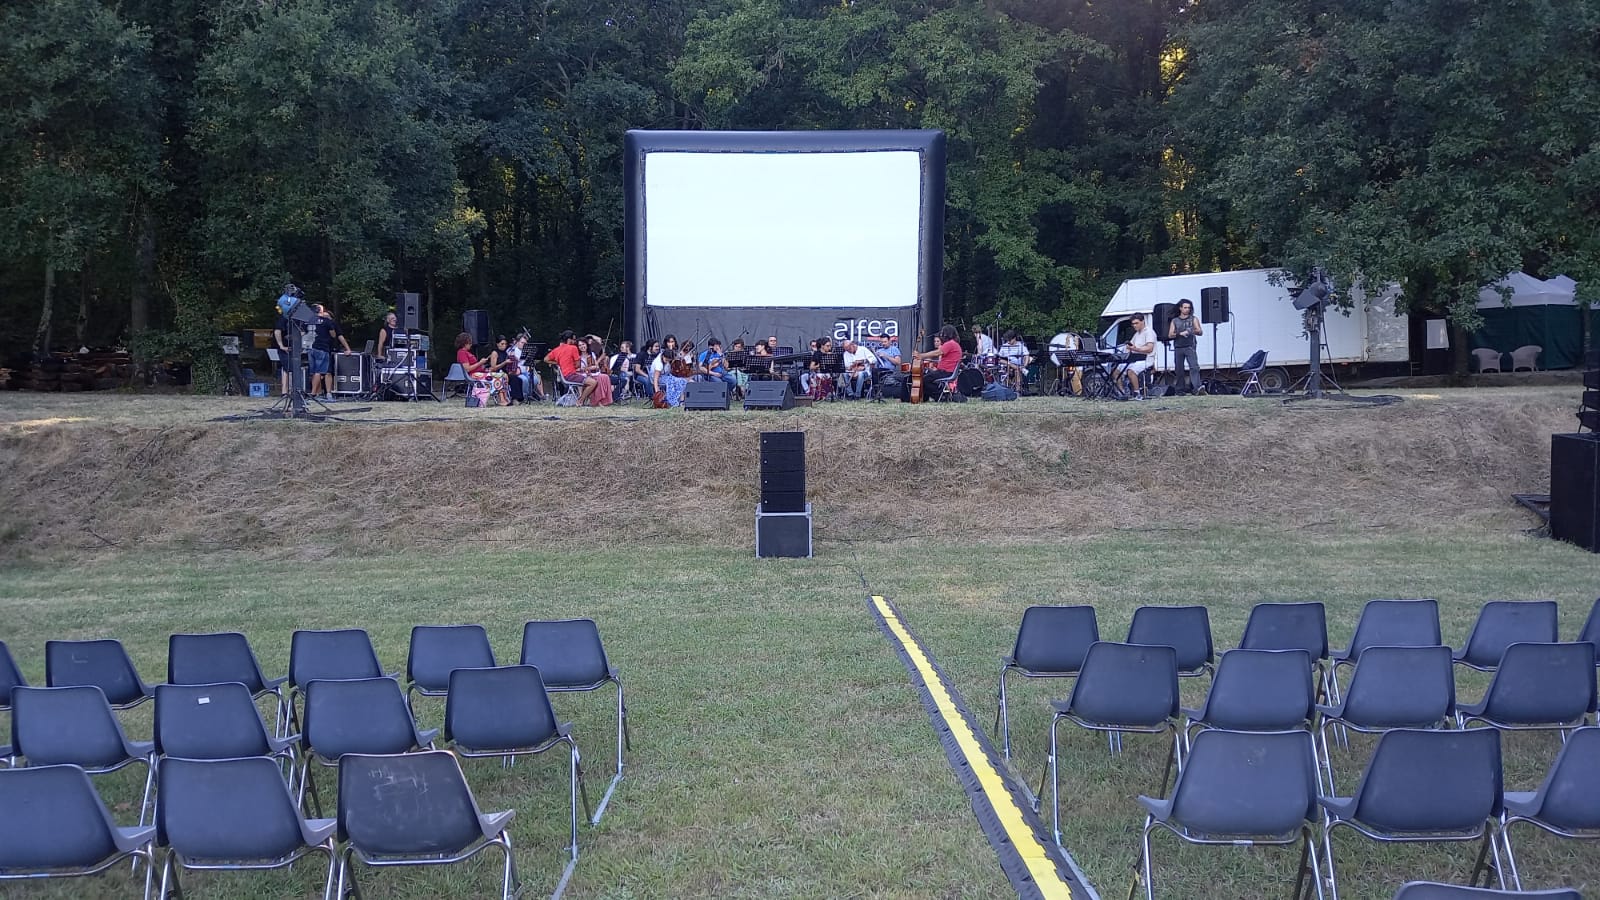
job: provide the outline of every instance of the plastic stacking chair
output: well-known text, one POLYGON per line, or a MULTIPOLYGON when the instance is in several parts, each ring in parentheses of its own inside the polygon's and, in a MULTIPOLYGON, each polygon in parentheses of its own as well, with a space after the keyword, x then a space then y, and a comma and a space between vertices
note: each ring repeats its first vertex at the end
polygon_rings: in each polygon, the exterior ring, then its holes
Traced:
POLYGON ((130 857, 146 863, 143 898, 150 899, 154 866, 152 843, 155 833, 154 825, 126 828, 117 826, 83 769, 72 765, 44 765, 0 770, 0 834, 0 881, 85 876, 99 873, 130 857))
MULTIPOLYGON (((11 689, 18 686, 26 686, 27 682, 16 665, 5 643, 0 640, 0 712, 8 712, 10 708, 11 689)), ((11 744, 0 744, 0 765, 12 765, 13 750, 11 744)))
POLYGON ((1293 897, 1299 900, 1308 873, 1320 899, 1323 895, 1320 865, 1311 827, 1318 817, 1316 765, 1310 733, 1303 731, 1260 733, 1208 730, 1196 736, 1189 760, 1177 780, 1170 800, 1139 796, 1138 801, 1146 811, 1140 857, 1146 900, 1154 900, 1150 833, 1159 825, 1189 843, 1231 846, 1281 845, 1302 844, 1302 856, 1293 897))
POLYGON ((1319 689, 1325 694, 1329 655, 1325 605, 1320 602, 1300 602, 1296 603, 1263 603, 1253 606, 1237 648, 1256 650, 1285 650, 1300 649, 1309 652, 1318 678, 1319 689))
POLYGON ((299 735, 280 737, 270 734, 248 687, 238 682, 202 685, 161 685, 156 688, 155 717, 153 731, 155 750, 161 756, 197 760, 212 760, 259 756, 282 759, 293 764, 299 735))
POLYGON ((1332 795, 1335 790, 1328 734, 1330 727, 1336 726, 1366 733, 1380 733, 1399 728, 1433 728, 1448 725, 1457 711, 1451 649, 1442 645, 1433 647, 1370 647, 1362 655, 1346 695, 1334 704, 1319 704, 1317 708, 1320 715, 1318 734, 1322 761, 1327 773, 1327 794, 1332 795))
POLYGON ((485 629, 480 625, 457 625, 453 626, 417 626, 412 629, 407 662, 407 698, 409 703, 413 693, 431 697, 442 697, 447 694, 452 671, 459 668, 489 668, 497 665, 485 629))
POLYGON ((1502 352, 1491 348, 1475 348, 1471 352, 1476 362, 1479 373, 1495 372, 1499 374, 1502 370, 1502 352))
POLYGON ((1534 792, 1507 792, 1505 796, 1505 814, 1501 823, 1501 837, 1513 886, 1520 887, 1520 879, 1511 845, 1509 826, 1514 823, 1527 822, 1555 835, 1571 839, 1600 840, 1600 727, 1586 727, 1574 731, 1564 745, 1538 790, 1534 792))
POLYGON ((288 705, 290 730, 300 730, 296 700, 313 680, 334 680, 397 677, 398 673, 386 673, 379 662, 368 633, 360 628, 322 631, 298 630, 292 634, 288 678, 290 693, 288 705))
POLYGON ((134 665, 120 641, 107 639, 78 641, 46 641, 46 684, 52 687, 63 687, 93 685, 100 688, 113 708, 120 710, 130 709, 154 697, 150 687, 140 678, 134 665))
POLYGON ((1266 366, 1268 351, 1257 349, 1246 361, 1239 372, 1247 377, 1240 391, 1240 396, 1249 396, 1252 390, 1258 395, 1265 393, 1259 379, 1266 366))
POLYGON ((111 773, 134 763, 143 763, 148 769, 141 800, 139 824, 146 824, 153 786, 155 753, 153 742, 129 740, 99 687, 85 685, 72 687, 18 687, 13 690, 13 721, 12 738, 15 754, 26 760, 29 766, 74 765, 91 774, 111 773))
POLYGON ((1057 728, 1063 720, 1093 731, 1173 734, 1173 743, 1163 770, 1161 793, 1165 793, 1168 773, 1174 762, 1182 763, 1178 750, 1182 739, 1178 731, 1179 699, 1176 651, 1165 645, 1142 645, 1095 642, 1090 648, 1068 701, 1053 701, 1055 713, 1051 721, 1047 770, 1051 786, 1052 814, 1055 840, 1060 845, 1060 829, 1057 728))
POLYGON ((322 806, 311 776, 313 762, 328 767, 336 766, 342 756, 353 753, 378 754, 398 754, 432 748, 439 729, 418 730, 398 683, 392 676, 349 680, 314 680, 306 688, 304 729, 301 736, 300 755, 299 800, 303 803, 309 788, 314 808, 320 813, 322 806))
POLYGON ((1575 640, 1582 642, 1589 642, 1595 644, 1597 649, 1597 654, 1600 654, 1600 599, 1597 599, 1592 608, 1583 627, 1575 640))
POLYGON ((1483 606, 1463 646, 1454 652, 1455 662, 1480 671, 1492 671, 1497 667, 1504 652, 1512 644, 1521 642, 1538 643, 1553 643, 1558 641, 1558 609, 1555 601, 1490 601, 1483 606))
POLYGON ((482 814, 455 756, 444 750, 394 756, 348 754, 339 763, 338 840, 345 842, 338 869, 336 897, 346 897, 346 885, 355 888, 353 861, 369 866, 405 866, 449 864, 465 861, 490 846, 499 847, 505 857, 501 900, 511 900, 519 889, 510 835, 506 830, 516 811, 511 810, 482 814))
POLYGON ((1172 646, 1175 650, 1179 677, 1196 677, 1211 672, 1214 662, 1214 653, 1207 609, 1201 606, 1168 607, 1144 606, 1135 610, 1128 634, 1127 644, 1172 646))
POLYGON ((1467 887, 1429 882, 1409 882, 1401 887, 1394 896, 1393 900, 1497 900, 1501 898, 1507 900, 1584 900, 1578 891, 1566 888, 1531 891, 1499 890, 1490 888, 1467 887))
POLYGON ((284 868, 310 853, 322 853, 327 859, 323 898, 330 900, 337 868, 336 825, 334 819, 303 819, 275 763, 260 757, 213 760, 194 760, 168 757, 159 762, 156 844, 166 849, 158 898, 181 895, 178 870, 263 870, 284 868))
POLYGON ((1274 732, 1300 729, 1309 732, 1315 707, 1315 688, 1310 654, 1302 649, 1276 651, 1235 649, 1223 653, 1206 699, 1198 709, 1182 709, 1185 720, 1182 731, 1187 747, 1194 729, 1220 729, 1242 732, 1274 732))
POLYGON ((1490 856, 1502 889, 1506 887, 1494 833, 1503 809, 1502 773, 1499 732, 1490 728, 1464 731, 1400 729, 1384 733, 1352 797, 1322 797, 1324 852, 1333 898, 1337 900, 1337 882, 1331 841, 1335 828, 1346 827, 1379 842, 1483 842, 1469 881, 1474 882, 1490 856))
POLYGON ((1338 670, 1341 666, 1354 666, 1364 650, 1372 646, 1429 647, 1443 645, 1439 623, 1437 601, 1430 599, 1413 600, 1371 600, 1364 607, 1348 648, 1329 650, 1332 667, 1328 681, 1329 701, 1337 704, 1339 698, 1338 670))
POLYGON ((1005 758, 1010 759, 1009 718, 1006 677, 1013 670, 1028 678, 1053 678, 1076 677, 1089 646, 1099 640, 1096 612, 1093 606, 1049 606, 1035 605, 1025 610, 1011 654, 1001 658, 996 729, 1000 733, 1005 758))
POLYGON ((598 823, 624 774, 624 750, 632 750, 623 687, 618 670, 611 665, 605 652, 597 626, 591 618, 548 621, 528 621, 524 627, 520 664, 537 666, 549 693, 594 691, 610 683, 616 686, 617 722, 615 772, 595 811, 593 822, 598 823))
POLYGON ((1516 643, 1508 647, 1480 703, 1459 705, 1457 719, 1460 728, 1477 721, 1507 730, 1559 730, 1563 732, 1584 725, 1596 711, 1595 645, 1587 642, 1567 643, 1516 643))
POLYGON ((519 755, 535 755, 565 744, 569 757, 570 822, 569 869, 578 859, 578 802, 581 795, 587 818, 590 804, 583 784, 580 751, 567 723, 557 721, 538 670, 531 666, 510 666, 499 668, 457 669, 451 673, 446 704, 444 737, 458 755, 465 757, 500 757, 508 765, 519 755))
POLYGON ((253 698, 273 697, 275 703, 274 734, 282 734, 287 725, 285 684, 287 675, 269 679, 263 672, 258 660, 245 635, 236 632, 202 634, 174 634, 169 637, 168 670, 167 682, 177 685, 197 685, 236 682, 245 685, 253 698))

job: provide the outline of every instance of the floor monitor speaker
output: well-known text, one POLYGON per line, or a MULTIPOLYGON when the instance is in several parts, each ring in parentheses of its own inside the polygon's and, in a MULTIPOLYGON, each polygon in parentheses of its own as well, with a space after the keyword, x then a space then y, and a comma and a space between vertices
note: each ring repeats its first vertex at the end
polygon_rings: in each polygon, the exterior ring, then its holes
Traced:
POLYGON ((794 408, 794 400, 788 380, 775 380, 773 381, 751 381, 748 386, 743 406, 745 410, 759 409, 776 410, 788 410, 794 408))
POLYGON ((730 408, 730 394, 729 385, 719 379, 715 381, 699 381, 691 382, 686 386, 683 401, 683 408, 687 410, 718 410, 725 411, 730 408))

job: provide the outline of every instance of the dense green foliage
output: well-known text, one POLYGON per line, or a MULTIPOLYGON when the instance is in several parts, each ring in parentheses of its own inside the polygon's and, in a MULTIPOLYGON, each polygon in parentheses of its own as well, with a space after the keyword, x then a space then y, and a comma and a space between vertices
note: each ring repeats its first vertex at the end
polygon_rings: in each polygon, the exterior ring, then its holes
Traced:
POLYGON ((1123 277, 1259 265, 1328 265, 1338 279, 1401 283, 1406 303, 1472 325, 1475 290, 1513 269, 1573 275, 1588 292, 1600 285, 1600 0, 1476 4, 1457 0, 1162 0, 1109 4, 996 0, 16 0, 0 8, 0 317, 0 353, 127 341, 152 352, 204 345, 207 333, 269 323, 276 285, 292 275, 354 326, 373 320, 396 289, 423 291, 441 332, 466 308, 484 308, 504 331, 524 324, 542 335, 568 325, 616 335, 622 302, 622 135, 627 128, 943 128, 950 138, 944 266, 947 319, 986 319, 998 308, 1029 331, 1090 322, 1123 277))

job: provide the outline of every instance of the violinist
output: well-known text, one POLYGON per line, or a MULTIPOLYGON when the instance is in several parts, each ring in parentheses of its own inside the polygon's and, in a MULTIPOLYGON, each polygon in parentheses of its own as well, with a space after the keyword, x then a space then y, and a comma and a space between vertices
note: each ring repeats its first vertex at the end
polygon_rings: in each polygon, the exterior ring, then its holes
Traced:
POLYGON ((697 374, 709 380, 721 380, 732 389, 737 388, 737 379, 728 371, 720 340, 714 336, 707 339, 707 349, 700 354, 698 358, 697 374))
POLYGON ((586 344, 580 344, 581 356, 581 367, 587 383, 593 381, 593 388, 588 391, 588 400, 595 406, 608 406, 613 404, 613 386, 608 369, 608 359, 604 352, 604 346, 600 338, 591 336, 586 344))
POLYGON ((948 388, 953 380, 962 358, 962 350, 958 340, 958 332, 953 326, 945 325, 938 334, 939 346, 930 351, 912 353, 915 359, 935 362, 935 368, 930 374, 933 383, 939 390, 930 391, 925 384, 924 395, 936 399, 944 389, 948 388))
POLYGON ((687 366, 678 358, 676 350, 664 349, 652 365, 651 397, 663 397, 666 406, 681 406, 683 394, 687 381, 686 377, 675 374, 675 371, 687 371, 687 366))

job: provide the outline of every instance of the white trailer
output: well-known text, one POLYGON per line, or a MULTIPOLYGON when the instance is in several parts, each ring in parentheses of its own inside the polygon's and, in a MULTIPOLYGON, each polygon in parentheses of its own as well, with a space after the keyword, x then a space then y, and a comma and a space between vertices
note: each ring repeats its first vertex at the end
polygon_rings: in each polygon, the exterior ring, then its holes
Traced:
MULTIPOLYGON (((1288 278, 1278 286, 1271 283, 1272 268, 1226 272, 1189 274, 1125 280, 1100 314, 1104 341, 1115 344, 1120 326, 1134 311, 1151 315, 1157 304, 1192 300, 1197 317, 1201 314, 1201 289, 1209 287, 1228 288, 1230 313, 1228 322, 1203 324, 1205 334, 1197 339, 1197 355, 1204 374, 1215 368, 1231 376, 1256 350, 1267 350, 1266 369, 1260 379, 1267 390, 1285 390, 1308 366, 1310 348, 1301 311, 1294 309, 1290 289, 1296 283, 1288 278)), ((1355 302, 1350 311, 1330 307, 1325 318, 1323 362, 1341 366, 1375 363, 1407 364, 1409 360, 1409 334, 1407 318, 1393 314, 1393 294, 1387 293, 1369 305, 1357 291, 1352 292, 1355 302)), ((1171 370, 1173 359, 1169 348, 1163 343, 1155 353, 1157 370, 1171 370)))

